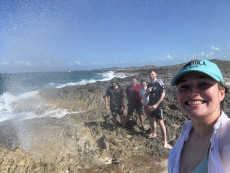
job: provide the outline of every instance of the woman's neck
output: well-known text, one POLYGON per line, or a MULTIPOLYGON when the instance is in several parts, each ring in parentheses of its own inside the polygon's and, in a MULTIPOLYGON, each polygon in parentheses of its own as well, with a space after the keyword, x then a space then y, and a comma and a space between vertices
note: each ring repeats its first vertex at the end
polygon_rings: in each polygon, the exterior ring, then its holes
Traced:
POLYGON ((200 137, 208 135, 213 133, 214 127, 215 124, 220 116, 220 114, 218 115, 211 115, 198 119, 192 119, 193 126, 195 135, 200 136, 200 137))

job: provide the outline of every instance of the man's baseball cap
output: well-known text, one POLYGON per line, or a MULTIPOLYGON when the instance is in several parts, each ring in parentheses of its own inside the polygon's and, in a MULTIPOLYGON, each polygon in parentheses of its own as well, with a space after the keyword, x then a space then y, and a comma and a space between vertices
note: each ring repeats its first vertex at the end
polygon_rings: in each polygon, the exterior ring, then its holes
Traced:
POLYGON ((171 82, 172 87, 173 86, 178 84, 182 76, 190 72, 196 71, 199 72, 203 73, 209 76, 218 82, 220 82, 224 87, 224 80, 222 74, 220 70, 216 64, 210 61, 206 60, 193 60, 184 65, 182 69, 175 75, 171 82))

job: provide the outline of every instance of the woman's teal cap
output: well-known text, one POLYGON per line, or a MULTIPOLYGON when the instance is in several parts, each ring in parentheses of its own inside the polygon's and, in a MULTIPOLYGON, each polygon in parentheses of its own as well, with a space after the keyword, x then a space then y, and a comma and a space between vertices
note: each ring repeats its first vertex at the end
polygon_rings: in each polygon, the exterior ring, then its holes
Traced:
POLYGON ((223 84, 224 86, 224 82, 222 74, 220 70, 216 64, 210 61, 206 60, 193 60, 184 65, 182 69, 175 75, 171 82, 171 84, 172 86, 177 85, 182 76, 190 72, 194 71, 201 72, 209 76, 215 80, 223 84))

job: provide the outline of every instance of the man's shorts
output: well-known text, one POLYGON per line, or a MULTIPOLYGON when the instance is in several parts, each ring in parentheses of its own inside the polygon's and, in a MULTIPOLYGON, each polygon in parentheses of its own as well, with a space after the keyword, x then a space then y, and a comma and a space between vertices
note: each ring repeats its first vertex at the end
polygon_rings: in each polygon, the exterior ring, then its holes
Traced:
POLYGON ((160 120, 163 119, 163 109, 162 108, 158 108, 154 110, 149 111, 151 110, 148 110, 148 113, 150 117, 155 118, 160 120))
POLYGON ((119 115, 123 115, 123 110, 122 112, 121 108, 111 108, 111 112, 112 116, 116 116, 118 114, 119 115))
POLYGON ((128 110, 127 114, 130 114, 128 115, 133 114, 133 113, 135 109, 138 115, 139 115, 143 114, 142 109, 142 103, 135 104, 133 103, 128 103, 128 110))

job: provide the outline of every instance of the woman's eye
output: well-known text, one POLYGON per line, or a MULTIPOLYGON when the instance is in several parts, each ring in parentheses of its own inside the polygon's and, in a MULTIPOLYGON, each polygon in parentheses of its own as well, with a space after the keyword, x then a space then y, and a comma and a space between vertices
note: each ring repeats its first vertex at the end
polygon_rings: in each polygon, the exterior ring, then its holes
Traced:
POLYGON ((205 82, 204 83, 200 83, 199 86, 204 87, 209 86, 209 84, 205 82))
POLYGON ((177 87, 179 88, 177 89, 187 89, 189 87, 186 85, 182 85, 177 87))

